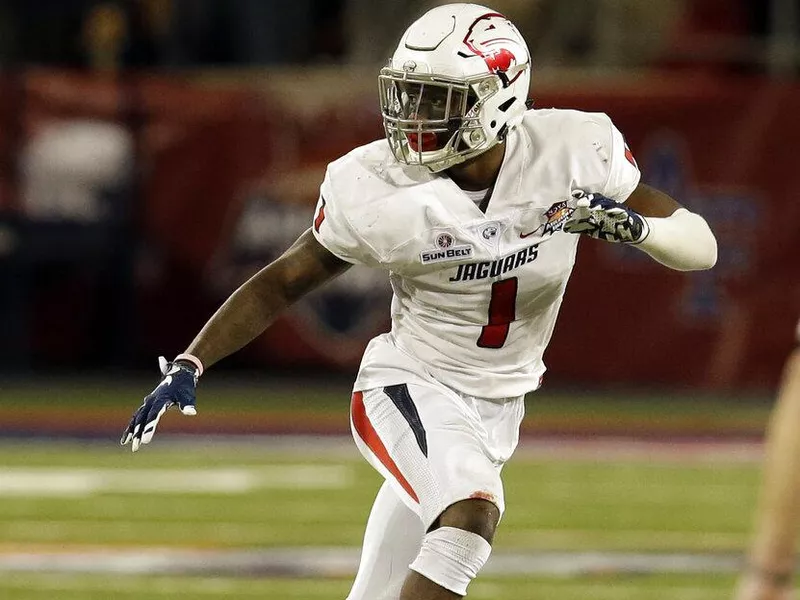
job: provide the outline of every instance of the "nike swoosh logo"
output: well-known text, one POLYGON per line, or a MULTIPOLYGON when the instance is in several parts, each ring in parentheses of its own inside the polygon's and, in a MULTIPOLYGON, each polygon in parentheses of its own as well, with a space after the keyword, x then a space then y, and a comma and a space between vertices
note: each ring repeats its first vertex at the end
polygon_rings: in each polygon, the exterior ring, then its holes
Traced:
POLYGON ((536 230, 526 233, 520 233, 519 237, 522 239, 526 238, 535 233, 536 233, 536 230))

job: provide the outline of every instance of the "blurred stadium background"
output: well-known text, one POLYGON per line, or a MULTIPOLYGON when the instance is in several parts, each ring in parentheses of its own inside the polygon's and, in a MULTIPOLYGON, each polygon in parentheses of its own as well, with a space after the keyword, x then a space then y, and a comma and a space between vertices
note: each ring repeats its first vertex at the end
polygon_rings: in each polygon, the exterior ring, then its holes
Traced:
MULTIPOLYGON (((157 380, 156 356, 178 353, 227 294, 308 226, 325 164, 353 147, 382 136, 374 76, 404 27, 433 3, 415 0, 2 0, 0 12, 0 597, 9 599, 344 598, 356 564, 363 523, 379 481, 347 441, 349 385, 366 340, 387 327, 389 289, 384 275, 357 269, 301 303, 259 340, 203 377, 196 419, 168 416, 154 444, 134 457, 115 444, 133 409, 157 380)), ((756 490, 761 436, 800 308, 800 205, 794 185, 800 124, 800 4, 795 0, 496 0, 489 5, 507 14, 526 35, 534 58, 532 96, 538 105, 606 111, 626 135, 647 180, 707 217, 720 240, 720 263, 711 273, 671 273, 633 251, 601 244, 584 244, 547 359, 550 370, 542 392, 531 396, 519 454, 507 468, 508 508, 492 561, 470 598, 728 599, 749 531, 756 490)))

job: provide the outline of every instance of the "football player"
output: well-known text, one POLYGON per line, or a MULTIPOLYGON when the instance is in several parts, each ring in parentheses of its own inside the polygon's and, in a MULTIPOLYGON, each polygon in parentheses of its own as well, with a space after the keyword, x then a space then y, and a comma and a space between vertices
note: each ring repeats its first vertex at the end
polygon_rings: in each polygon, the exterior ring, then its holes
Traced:
POLYGON ((163 367, 164 379, 135 414, 121 440, 136 449, 150 442, 159 419, 170 404, 194 415, 195 385, 203 370, 253 340, 291 303, 356 264, 387 270, 393 290, 391 331, 374 338, 367 347, 353 389, 350 417, 354 439, 363 455, 385 478, 368 520, 360 566, 349 600, 431 600, 461 598, 489 557, 494 533, 505 508, 501 469, 517 445, 525 393, 539 388, 545 368, 541 358, 551 335, 581 236, 633 245, 666 266, 678 270, 709 269, 716 261, 716 241, 705 220, 664 194, 641 183, 639 169, 621 134, 605 114, 563 110, 528 110, 531 67, 529 49, 515 26, 495 10, 472 4, 449 4, 432 9, 409 27, 377 80, 386 138, 357 148, 328 166, 311 226, 285 253, 237 289, 206 324, 185 351, 163 367))
POLYGON ((737 600, 789 600, 795 597, 793 593, 792 578, 795 568, 797 539, 800 526, 800 436, 797 431, 797 425, 800 421, 800 322, 795 333, 797 345, 786 361, 776 403, 771 414, 765 440, 765 451, 759 505, 756 512, 754 535, 750 545, 748 561, 746 567, 740 576, 735 596, 737 600))

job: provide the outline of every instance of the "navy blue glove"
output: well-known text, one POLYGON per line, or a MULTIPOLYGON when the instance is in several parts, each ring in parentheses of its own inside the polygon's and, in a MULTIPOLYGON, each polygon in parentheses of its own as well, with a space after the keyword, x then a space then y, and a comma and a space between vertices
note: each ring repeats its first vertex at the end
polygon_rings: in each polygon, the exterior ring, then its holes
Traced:
POLYGON ((132 441, 132 451, 136 452, 142 444, 148 444, 152 439, 160 418, 170 406, 178 405, 183 415, 196 415, 195 398, 195 390, 198 377, 198 372, 195 366, 187 362, 176 362, 170 363, 163 357, 159 357, 159 364, 163 379, 153 391, 145 397, 143 403, 134 414, 120 441, 123 446, 132 441))
POLYGON ((563 230, 569 233, 582 233, 597 239, 613 242, 637 244, 644 240, 649 233, 649 225, 644 217, 626 206, 597 193, 587 194, 579 190, 573 193, 573 197, 577 200, 576 206, 564 225, 563 230))

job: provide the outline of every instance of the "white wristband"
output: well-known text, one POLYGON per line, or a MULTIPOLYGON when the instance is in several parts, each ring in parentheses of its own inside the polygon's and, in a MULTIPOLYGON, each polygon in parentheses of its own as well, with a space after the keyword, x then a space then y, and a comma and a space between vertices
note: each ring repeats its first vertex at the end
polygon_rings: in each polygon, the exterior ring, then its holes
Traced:
POLYGON ((645 217, 649 227, 649 234, 640 242, 635 245, 662 264, 676 270, 685 271, 701 270, 713 267, 717 259, 717 243, 713 233, 705 220, 699 215, 681 207, 667 218, 645 217))
POLYGON ((188 362, 195 366, 197 370, 197 378, 203 374, 204 368, 202 363, 199 358, 193 355, 186 353, 178 354, 173 361, 174 362, 181 360, 188 362))

